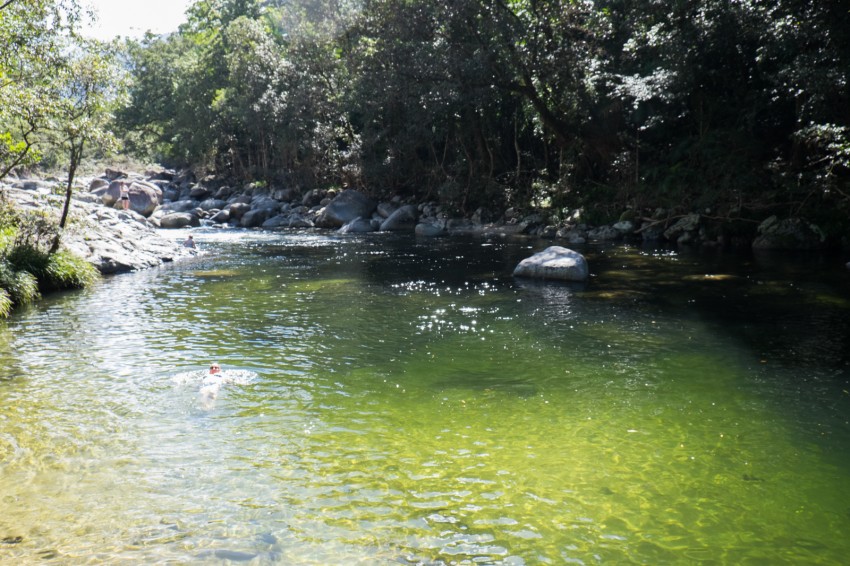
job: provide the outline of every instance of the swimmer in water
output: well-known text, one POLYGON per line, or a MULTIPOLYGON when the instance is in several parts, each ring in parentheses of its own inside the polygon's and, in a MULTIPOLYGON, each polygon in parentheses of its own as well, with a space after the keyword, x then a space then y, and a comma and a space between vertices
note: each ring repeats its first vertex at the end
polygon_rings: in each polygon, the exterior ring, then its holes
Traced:
POLYGON ((199 393, 202 406, 207 409, 211 408, 214 402, 217 397, 222 384, 225 381, 220 364, 214 361, 210 366, 208 375, 203 379, 201 388, 199 393))

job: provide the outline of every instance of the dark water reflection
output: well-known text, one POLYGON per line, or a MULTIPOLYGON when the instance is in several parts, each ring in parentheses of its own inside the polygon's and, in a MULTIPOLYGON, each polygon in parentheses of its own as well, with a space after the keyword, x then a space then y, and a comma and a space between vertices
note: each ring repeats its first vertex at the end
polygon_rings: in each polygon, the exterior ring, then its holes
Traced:
POLYGON ((618 247, 585 247, 593 276, 585 286, 513 280, 514 265, 547 243, 527 240, 419 240, 401 237, 199 231, 195 236, 205 253, 190 262, 109 279, 92 291, 56 296, 12 318, 0 335, 0 562, 92 563, 429 564, 696 563, 839 564, 850 552, 845 533, 850 525, 850 378, 848 365, 850 285, 841 259, 821 257, 758 257, 618 247), (174 378, 198 375, 211 359, 257 377, 244 385, 225 387, 211 408, 198 404, 198 383, 174 378))

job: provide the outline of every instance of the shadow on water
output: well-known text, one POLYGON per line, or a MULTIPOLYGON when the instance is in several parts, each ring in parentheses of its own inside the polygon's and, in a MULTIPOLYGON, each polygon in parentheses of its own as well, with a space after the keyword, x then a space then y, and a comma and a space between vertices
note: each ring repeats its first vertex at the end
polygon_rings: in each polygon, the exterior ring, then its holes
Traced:
POLYGON ((689 311, 748 344, 756 355, 779 361, 790 366, 815 363, 845 370, 850 362, 850 277, 840 258, 829 254, 731 253, 712 250, 675 253, 663 250, 657 252, 619 246, 591 254, 594 278, 583 298, 628 302, 677 311, 689 311))

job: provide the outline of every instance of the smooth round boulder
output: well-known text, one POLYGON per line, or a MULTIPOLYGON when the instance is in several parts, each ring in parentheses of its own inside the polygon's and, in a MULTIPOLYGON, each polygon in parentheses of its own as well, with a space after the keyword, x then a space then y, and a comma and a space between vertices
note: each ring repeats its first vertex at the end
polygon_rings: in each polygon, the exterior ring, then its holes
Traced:
POLYGON ((226 201, 220 199, 216 199, 207 199, 203 201, 199 204, 199 207, 204 210, 209 211, 216 209, 221 210, 227 205, 226 201))
POLYGON ((166 229, 177 229, 189 226, 196 226, 200 225, 199 219, 192 214, 185 212, 175 212, 164 215, 159 219, 160 227, 166 229))
POLYGON ((416 225, 414 231, 417 236, 424 237, 433 237, 442 236, 446 234, 445 228, 441 224, 430 222, 424 222, 416 225))
POLYGON ((521 261, 516 267, 513 273, 514 277, 524 277, 553 280, 582 282, 587 280, 589 276, 589 270, 587 262, 583 255, 570 249, 559 246, 551 246, 521 261))
POLYGON ((261 208, 259 209, 254 209, 250 210, 243 215, 240 220, 240 225, 245 228, 249 228, 260 227, 265 222, 277 214, 273 209, 265 208, 261 208))
POLYGON ((415 229, 418 213, 418 208, 414 205, 405 205, 392 212, 380 226, 380 231, 411 231, 415 229))
POLYGON ((363 217, 368 218, 376 208, 377 204, 374 200, 363 193, 353 189, 346 189, 332 200, 324 209, 316 223, 321 227, 340 227, 353 220, 359 217, 363 217))
POLYGON ((375 231, 370 219, 361 217, 358 217, 342 226, 337 232, 341 234, 354 233, 366 233, 375 231))
POLYGON ((122 188, 126 186, 130 201, 130 209, 148 218, 156 209, 160 202, 162 193, 160 189, 147 183, 132 182, 125 180, 117 180, 111 182, 108 188, 101 195, 101 200, 105 206, 117 209, 123 208, 120 199, 122 188))
POLYGON ((251 205, 246 203, 240 202, 236 202, 229 205, 226 209, 229 213, 231 219, 241 220, 242 217, 251 210, 251 205))

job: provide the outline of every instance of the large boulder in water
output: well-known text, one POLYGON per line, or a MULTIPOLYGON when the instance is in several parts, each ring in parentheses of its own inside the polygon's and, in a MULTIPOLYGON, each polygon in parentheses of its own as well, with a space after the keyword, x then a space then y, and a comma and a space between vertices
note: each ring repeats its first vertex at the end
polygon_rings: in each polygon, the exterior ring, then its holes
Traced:
POLYGON ((582 282, 587 280, 589 276, 589 270, 587 262, 583 255, 570 249, 559 246, 551 246, 542 251, 521 261, 516 267, 513 273, 514 276, 566 281, 575 281, 582 282))
POLYGON ((332 227, 341 227, 351 221, 359 217, 369 218, 377 206, 377 202, 363 193, 353 189, 346 189, 335 198, 326 206, 321 214, 317 219, 316 224, 321 227, 331 228, 332 227))
POLYGON ((370 219, 361 217, 359 217, 347 223, 338 230, 338 233, 342 234, 355 233, 366 233, 375 231, 375 227, 370 219))
POLYGON ((418 216, 418 208, 414 205, 405 205, 392 212, 382 223, 380 227, 380 231, 413 231, 416 225, 418 216))

